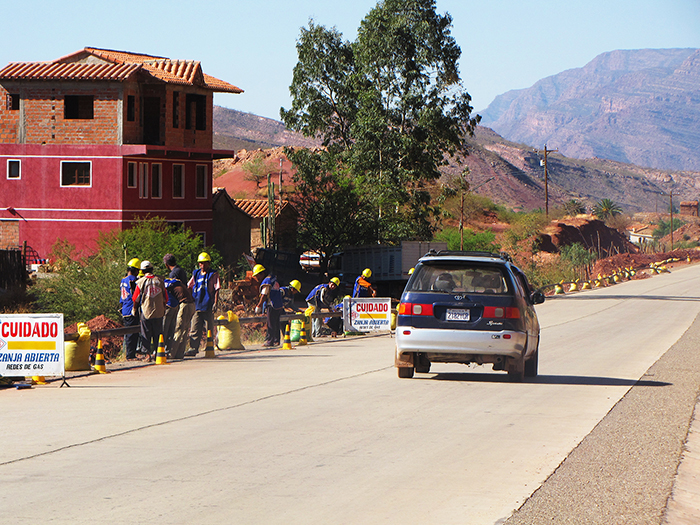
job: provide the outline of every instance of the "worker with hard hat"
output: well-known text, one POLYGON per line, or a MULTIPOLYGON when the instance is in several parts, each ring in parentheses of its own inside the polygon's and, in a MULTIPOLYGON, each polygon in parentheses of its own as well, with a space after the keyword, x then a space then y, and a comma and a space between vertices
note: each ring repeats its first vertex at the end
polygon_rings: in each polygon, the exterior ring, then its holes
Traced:
POLYGON ((133 296, 134 308, 140 308, 141 345, 149 360, 154 359, 163 328, 163 320, 168 299, 168 295, 162 279, 154 273, 153 265, 147 259, 141 262, 140 268, 145 275, 137 280, 133 296))
MULTIPOLYGON (((295 305, 295 297, 301 290, 301 283, 297 279, 290 281, 288 286, 281 287, 280 291, 282 295, 283 308, 285 311, 289 309, 293 312, 298 312, 302 310, 295 305)), ((281 333, 284 334, 286 330, 287 321, 283 321, 281 324, 281 333)))
MULTIPOLYGON (((134 312, 133 293, 135 288, 141 262, 138 258, 133 258, 127 263, 126 276, 121 280, 120 287, 120 312, 122 316, 124 327, 137 326, 139 323, 138 311, 134 312)), ((133 360, 137 359, 137 350, 139 338, 138 332, 124 335, 124 346, 127 360, 133 360)))
POLYGON ((376 292, 374 288, 369 280, 372 276, 372 272, 370 268, 365 268, 360 276, 356 279, 353 290, 352 296, 353 298, 372 297, 376 296, 376 292))
MULTIPOLYGON (((283 304, 281 288, 275 275, 271 271, 262 281, 260 287, 260 295, 258 303, 256 307, 256 314, 265 313, 266 317, 266 337, 263 346, 268 347, 280 346, 281 337, 281 325, 280 320, 283 309, 283 304)), ((257 273, 255 267, 253 271, 254 276, 261 275, 265 272, 265 268, 260 265, 255 265, 260 267, 257 273)))
MULTIPOLYGON (((310 292, 306 298, 307 305, 314 308, 314 313, 319 313, 324 308, 330 310, 337 293, 340 282, 339 277, 333 277, 326 283, 319 284, 310 292)), ((323 321, 322 317, 314 317, 312 320, 312 338, 320 337, 323 321)))
POLYGON ((211 268, 211 256, 206 252, 201 252, 198 257, 198 269, 195 269, 188 283, 188 287, 195 302, 195 309, 190 326, 189 339, 189 348, 184 356, 195 357, 199 351, 202 335, 211 331, 212 338, 216 336, 216 327, 213 312, 218 300, 219 291, 221 287, 219 274, 211 268))

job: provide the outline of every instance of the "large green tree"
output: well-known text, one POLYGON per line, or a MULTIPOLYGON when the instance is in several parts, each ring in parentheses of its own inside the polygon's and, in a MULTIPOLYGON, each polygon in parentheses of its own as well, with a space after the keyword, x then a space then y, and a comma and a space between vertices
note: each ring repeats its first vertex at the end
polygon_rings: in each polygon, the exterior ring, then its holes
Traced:
MULTIPOLYGON (((461 52, 450 32, 452 20, 449 14, 438 15, 433 0, 383 0, 362 21, 355 42, 344 41, 337 29, 328 29, 311 21, 308 28, 303 28, 297 45, 298 59, 290 89, 293 104, 289 110, 281 109, 282 119, 288 127, 322 140, 325 150, 312 153, 316 155, 331 155, 342 167, 337 176, 347 177, 358 191, 363 204, 371 205, 376 220, 373 228, 363 229, 367 236, 364 242, 396 242, 403 239, 429 239, 433 232, 433 219, 437 211, 426 188, 426 183, 437 179, 448 157, 465 153, 465 136, 472 133, 479 119, 471 115, 470 97, 461 85, 457 63, 461 52)), ((312 164, 300 162, 300 151, 289 153, 299 172, 298 180, 309 177, 302 171, 312 164)))

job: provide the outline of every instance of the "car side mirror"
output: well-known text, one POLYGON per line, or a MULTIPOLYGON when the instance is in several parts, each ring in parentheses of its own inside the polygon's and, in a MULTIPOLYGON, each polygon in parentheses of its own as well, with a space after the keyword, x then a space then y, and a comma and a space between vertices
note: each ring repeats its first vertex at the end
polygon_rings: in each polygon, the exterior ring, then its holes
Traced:
POLYGON ((545 298, 544 294, 540 291, 536 291, 531 294, 530 298, 531 302, 535 305, 544 303, 545 302, 545 298))

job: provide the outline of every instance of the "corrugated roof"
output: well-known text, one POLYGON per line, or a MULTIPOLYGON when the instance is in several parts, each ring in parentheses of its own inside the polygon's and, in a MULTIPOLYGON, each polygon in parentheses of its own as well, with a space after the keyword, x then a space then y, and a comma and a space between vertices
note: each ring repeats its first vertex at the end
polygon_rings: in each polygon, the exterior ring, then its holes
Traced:
POLYGON ((10 63, 0 71, 0 80, 24 80, 28 79, 41 80, 103 80, 122 81, 126 80, 142 67, 138 64, 106 64, 72 63, 22 62, 24 63, 10 63))
MULTIPOLYGON (((268 216, 268 203, 267 199, 232 199, 236 206, 249 215, 254 218, 262 218, 268 216)), ((279 200, 274 200, 275 212, 275 217, 280 214, 279 200)), ((288 205, 288 201, 282 200, 282 210, 288 205)))
POLYGON ((241 89, 224 81, 203 73, 200 62, 188 60, 172 60, 164 57, 87 47, 84 49, 50 62, 35 62, 11 63, 0 71, 0 80, 100 80, 125 81, 138 70, 142 70, 154 77, 167 83, 196 86, 218 92, 243 93, 241 89), (89 63, 81 61, 91 55, 107 62, 105 63, 89 63))

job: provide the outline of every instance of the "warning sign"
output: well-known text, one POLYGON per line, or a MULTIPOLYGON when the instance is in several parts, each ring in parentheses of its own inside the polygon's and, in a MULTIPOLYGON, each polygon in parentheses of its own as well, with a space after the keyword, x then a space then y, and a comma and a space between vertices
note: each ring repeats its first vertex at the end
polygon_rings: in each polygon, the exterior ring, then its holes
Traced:
POLYGON ((391 298, 345 298, 343 302, 344 322, 345 326, 351 327, 351 330, 364 332, 369 331, 375 331, 390 330, 391 326, 391 298))
POLYGON ((8 314, 0 316, 0 376, 61 376, 65 374, 63 314, 8 314))

